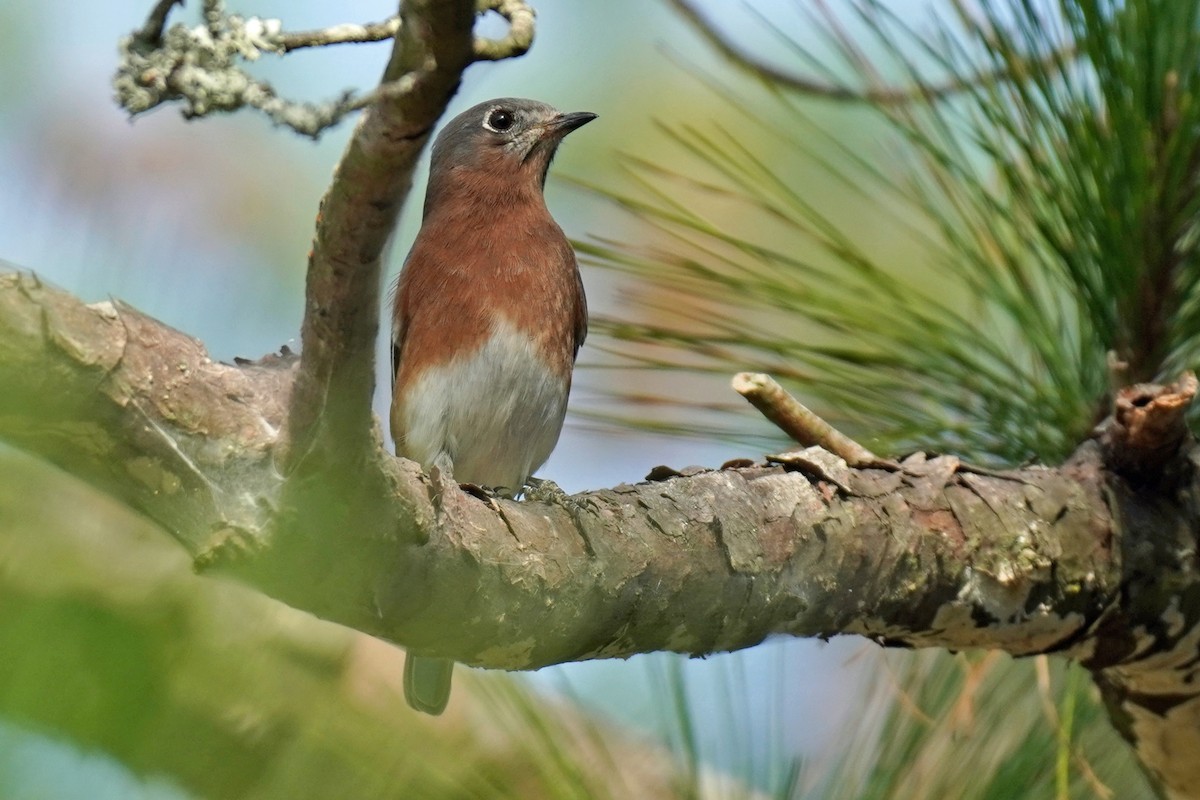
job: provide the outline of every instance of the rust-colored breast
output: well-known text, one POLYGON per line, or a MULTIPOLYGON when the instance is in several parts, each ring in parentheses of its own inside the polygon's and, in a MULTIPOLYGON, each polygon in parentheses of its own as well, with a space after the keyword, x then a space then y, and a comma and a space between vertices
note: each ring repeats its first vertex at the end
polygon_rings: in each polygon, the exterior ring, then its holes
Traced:
POLYGON ((470 175, 459 181, 454 196, 441 196, 430 208, 400 278, 393 311, 398 321, 396 392, 403 392, 403 387, 424 370, 478 350, 491 333, 493 319, 499 314, 536 341, 536 352, 569 382, 575 356, 586 332, 586 303, 573 249, 545 207, 539 188, 514 189, 504 194, 489 193, 492 203, 477 199, 485 193, 472 190, 470 175))

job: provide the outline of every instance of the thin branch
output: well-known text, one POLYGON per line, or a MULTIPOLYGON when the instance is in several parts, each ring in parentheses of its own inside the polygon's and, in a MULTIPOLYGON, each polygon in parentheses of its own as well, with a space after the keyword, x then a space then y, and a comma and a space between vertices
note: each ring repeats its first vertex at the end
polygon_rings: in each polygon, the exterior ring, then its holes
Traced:
POLYGON ((838 456, 851 465, 877 464, 881 461, 874 453, 838 431, 797 400, 772 378, 766 374, 742 372, 732 379, 732 387, 781 430, 804 447, 818 446, 838 456))
POLYGON ((509 33, 503 38, 494 40, 483 37, 476 37, 474 44, 475 59, 479 61, 500 60, 524 54, 532 46, 535 30, 535 11, 523 0, 480 0, 478 6, 480 13, 495 11, 509 22, 509 33))
MULTIPOLYGON (((1017 79, 1009 70, 1001 69, 982 72, 967 79, 956 78, 937 83, 921 83, 908 87, 870 87, 861 89, 826 82, 785 71, 742 49, 711 20, 704 15, 688 0, 668 0, 678 13, 727 60, 753 75, 771 84, 800 93, 835 101, 865 103, 880 105, 901 105, 919 101, 938 100, 975 88, 1017 79)), ((1055 67, 1074 54, 1074 49, 1069 47, 1051 54, 1038 61, 1047 67, 1055 67)))
POLYGON ((204 11, 206 25, 202 29, 175 23, 163 35, 166 14, 174 3, 159 2, 144 27, 120 41, 121 58, 113 82, 117 103, 134 117, 168 102, 180 102, 183 115, 189 119, 251 107, 264 112, 273 122, 314 138, 369 102, 370 97, 358 98, 348 92, 334 100, 322 103, 300 102, 279 97, 269 83, 254 77, 242 66, 267 54, 278 54, 323 34, 332 41, 345 36, 344 28, 372 28, 368 26, 340 26, 325 32, 284 34, 280 20, 226 14, 221 0, 207 0, 204 11))
POLYGON ((400 28, 400 16, 394 16, 380 22, 361 24, 345 23, 327 28, 310 31, 278 34, 274 39, 279 51, 285 53, 298 49, 348 43, 366 43, 382 41, 393 38, 400 28))
POLYGON ((140 30, 134 34, 135 43, 141 48, 150 49, 159 47, 162 43, 162 38, 166 20, 173 6, 182 5, 184 0, 159 0, 148 15, 146 22, 140 30))

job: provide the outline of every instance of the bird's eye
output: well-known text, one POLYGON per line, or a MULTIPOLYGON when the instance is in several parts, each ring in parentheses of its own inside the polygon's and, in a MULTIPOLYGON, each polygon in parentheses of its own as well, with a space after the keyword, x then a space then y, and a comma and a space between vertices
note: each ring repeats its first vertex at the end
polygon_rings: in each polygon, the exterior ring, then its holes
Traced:
POLYGON ((506 109, 496 109, 489 112, 485 119, 485 127, 497 132, 504 132, 511 128, 515 120, 513 113, 506 109))

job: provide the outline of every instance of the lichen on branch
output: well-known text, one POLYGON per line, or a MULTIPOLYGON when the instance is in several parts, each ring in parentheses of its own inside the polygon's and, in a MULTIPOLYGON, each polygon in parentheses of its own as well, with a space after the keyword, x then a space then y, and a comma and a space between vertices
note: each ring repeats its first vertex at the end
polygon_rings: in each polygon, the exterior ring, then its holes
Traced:
MULTIPOLYGON (((393 90, 385 84, 372 91, 346 91, 337 97, 321 102, 293 100, 279 96, 271 83, 253 76, 245 67, 266 55, 283 55, 298 49, 353 43, 369 43, 395 39, 400 29, 400 14, 372 23, 341 23, 319 30, 286 32, 280 19, 226 13, 224 0, 204 0, 203 25, 166 24, 171 9, 183 0, 161 0, 151 11, 145 24, 119 41, 120 60, 113 81, 117 103, 134 117, 166 103, 179 102, 184 117, 190 119, 249 107, 262 113, 274 123, 315 139, 352 113, 363 109, 393 90)), ((494 11, 508 20, 511 29, 500 39, 475 38, 473 46, 475 60, 499 60, 523 54, 531 46, 534 32, 534 11, 522 0, 486 0, 479 5, 479 13, 494 11)))

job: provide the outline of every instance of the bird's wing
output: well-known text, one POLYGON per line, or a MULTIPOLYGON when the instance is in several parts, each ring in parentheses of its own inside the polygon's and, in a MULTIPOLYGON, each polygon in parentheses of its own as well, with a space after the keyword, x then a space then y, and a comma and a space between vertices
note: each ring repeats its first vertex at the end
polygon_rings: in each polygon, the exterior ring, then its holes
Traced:
POLYGON ((389 301, 388 305, 393 309, 390 355, 391 379, 393 389, 400 367, 400 356, 405 330, 406 321, 404 311, 400 304, 400 283, 403 275, 403 271, 391 284, 388 297, 389 301))
POLYGON ((398 374, 400 365, 400 348, 394 339, 390 349, 391 356, 390 360, 391 364, 391 382, 394 389, 396 378, 398 374))
POLYGON ((581 276, 576 266, 575 276, 577 287, 576 295, 578 300, 576 304, 574 325, 573 358, 577 358, 578 352, 585 340, 588 330, 588 316, 587 301, 581 276))

